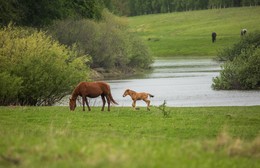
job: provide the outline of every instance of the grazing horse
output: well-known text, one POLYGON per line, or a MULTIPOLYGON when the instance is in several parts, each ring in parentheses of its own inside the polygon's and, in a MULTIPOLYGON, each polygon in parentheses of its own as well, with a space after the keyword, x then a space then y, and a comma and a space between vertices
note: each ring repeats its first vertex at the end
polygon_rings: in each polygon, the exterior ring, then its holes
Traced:
POLYGON ((148 100, 148 96, 153 97, 154 97, 154 96, 148 93, 143 92, 139 93, 136 92, 132 90, 128 89, 124 91, 123 97, 124 97, 128 95, 132 98, 133 102, 132 105, 135 110, 136 105, 136 101, 138 100, 142 100, 146 102, 147 106, 147 110, 151 110, 149 108, 150 104, 150 100, 148 100))
POLYGON ((216 36, 217 36, 216 32, 212 32, 212 42, 213 44, 216 40, 216 36))
POLYGON ((76 107, 76 100, 78 96, 81 96, 82 98, 83 107, 83 111, 85 111, 85 102, 87 106, 89 111, 91 111, 87 99, 87 97, 91 98, 95 98, 101 95, 102 101, 103 102, 102 111, 104 111, 104 107, 107 99, 108 107, 108 111, 110 111, 110 102, 115 103, 113 104, 118 104, 113 98, 111 94, 110 87, 107 83, 103 82, 80 82, 76 87, 74 90, 70 99, 69 106, 70 104, 70 110, 73 111, 76 107), (106 101, 105 99, 106 97, 106 101))
POLYGON ((246 35, 247 31, 247 29, 241 29, 241 33, 240 31, 241 36, 242 36, 246 35))

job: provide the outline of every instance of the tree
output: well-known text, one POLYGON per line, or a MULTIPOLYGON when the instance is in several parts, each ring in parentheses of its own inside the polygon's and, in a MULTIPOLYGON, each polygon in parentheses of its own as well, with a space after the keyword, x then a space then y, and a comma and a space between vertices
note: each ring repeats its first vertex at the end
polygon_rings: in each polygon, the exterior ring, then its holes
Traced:
POLYGON ((0 0, 0 25, 6 25, 11 21, 15 22, 20 23, 23 16, 22 9, 20 8, 18 8, 18 4, 17 0, 0 0))

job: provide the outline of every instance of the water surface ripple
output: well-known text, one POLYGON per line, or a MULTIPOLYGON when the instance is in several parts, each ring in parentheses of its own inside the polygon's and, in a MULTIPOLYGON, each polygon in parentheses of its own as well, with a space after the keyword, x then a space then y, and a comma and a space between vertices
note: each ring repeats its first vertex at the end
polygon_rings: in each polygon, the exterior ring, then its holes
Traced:
MULTIPOLYGON (((212 82, 212 78, 218 76, 221 68, 219 63, 209 59, 162 59, 160 60, 156 60, 153 65, 153 70, 151 73, 147 74, 141 78, 118 80, 106 80, 111 86, 113 97, 118 101, 121 106, 131 106, 132 101, 130 97, 122 97, 124 90, 128 88, 140 92, 148 92, 156 96, 151 99, 151 104, 157 106, 162 104, 165 99, 168 106, 190 107, 197 106, 243 106, 260 105, 260 91, 240 91, 236 90, 230 91, 216 91, 211 88, 212 82)), ((145 106, 144 102, 140 101, 136 103, 139 106, 145 106)))

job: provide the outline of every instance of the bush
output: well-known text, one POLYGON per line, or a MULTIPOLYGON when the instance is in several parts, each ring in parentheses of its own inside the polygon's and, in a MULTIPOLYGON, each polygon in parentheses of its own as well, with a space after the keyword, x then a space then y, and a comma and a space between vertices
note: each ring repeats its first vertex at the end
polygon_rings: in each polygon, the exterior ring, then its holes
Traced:
POLYGON ((148 49, 141 40, 134 36, 132 33, 128 32, 126 19, 117 17, 112 14, 105 9, 102 14, 102 20, 98 22, 91 20, 73 20, 57 21, 49 28, 49 32, 58 40, 62 43, 70 46, 76 43, 79 48, 78 49, 83 53, 91 55, 92 59, 91 68, 101 67, 107 69, 112 69, 116 68, 122 71, 128 70, 132 68, 148 68, 153 61, 148 49))
POLYGON ((130 67, 140 68, 143 69, 147 69, 149 68, 151 63, 153 62, 153 58, 152 58, 148 48, 141 39, 140 39, 135 36, 131 36, 130 39, 131 43, 130 48, 131 46, 131 52, 130 59, 128 65, 130 67))
POLYGON ((7 72, 1 72, 0 75, 0 104, 2 105, 11 104, 15 104, 17 101, 19 92, 22 87, 22 80, 21 78, 16 76, 12 76, 7 72))
POLYGON ((243 38, 238 44, 235 44, 233 48, 224 50, 221 54, 221 58, 225 58, 226 62, 222 65, 222 70, 219 77, 213 78, 213 83, 212 87, 215 89, 258 89, 260 86, 260 32, 255 33, 251 34, 247 37, 243 38), (224 54, 226 51, 226 55, 224 54))
POLYGON ((242 36, 240 41, 232 46, 231 48, 226 48, 219 52, 217 58, 218 60, 223 61, 233 61, 233 59, 239 56, 242 52, 246 52, 248 49, 252 48, 256 48, 260 46, 260 32, 256 32, 252 33, 248 33, 246 36, 242 36))
POLYGON ((4 87, 1 90, 1 96, 0 101, 3 106, 12 103, 18 103, 22 105, 51 105, 66 95, 71 91, 71 87, 78 83, 78 82, 87 78, 88 69, 86 65, 89 59, 85 56, 80 56, 73 46, 71 50, 65 46, 60 44, 52 39, 43 32, 32 29, 20 28, 10 26, 0 29, 0 70, 1 84, 4 87), (6 90, 6 92, 2 92, 2 90, 6 90))

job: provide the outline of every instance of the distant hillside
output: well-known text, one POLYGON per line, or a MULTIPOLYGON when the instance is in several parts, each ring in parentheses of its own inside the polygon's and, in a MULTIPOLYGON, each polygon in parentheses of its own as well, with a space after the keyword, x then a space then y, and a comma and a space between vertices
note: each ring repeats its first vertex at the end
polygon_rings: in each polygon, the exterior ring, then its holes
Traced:
POLYGON ((143 38, 146 43, 151 49, 155 57, 172 56, 215 56, 218 50, 222 49, 225 47, 230 46, 240 39, 240 30, 245 27, 249 33, 260 29, 260 7, 244 7, 242 8, 237 8, 217 9, 174 13, 164 14, 147 15, 134 17, 129 17, 129 22, 131 31, 136 33, 143 38), (213 44, 211 41, 211 34, 214 30, 217 34, 217 41, 213 44))

